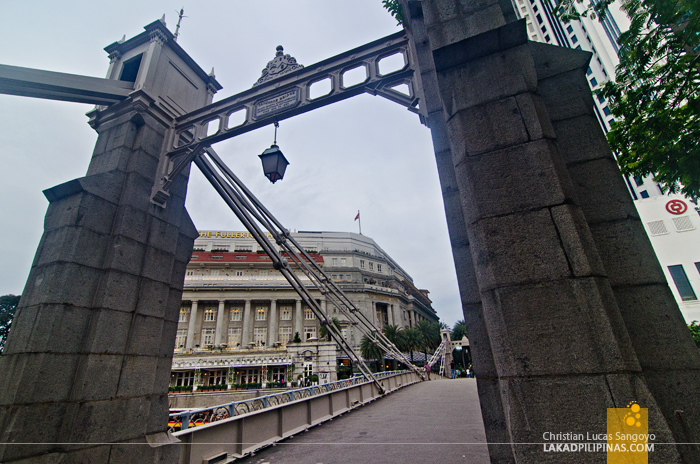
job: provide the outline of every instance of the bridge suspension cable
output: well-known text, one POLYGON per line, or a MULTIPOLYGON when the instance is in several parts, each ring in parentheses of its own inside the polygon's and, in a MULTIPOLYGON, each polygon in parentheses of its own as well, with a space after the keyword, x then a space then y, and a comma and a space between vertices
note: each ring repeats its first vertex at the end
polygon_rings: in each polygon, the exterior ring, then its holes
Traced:
POLYGON ((382 350, 407 366, 424 379, 424 373, 410 362, 382 332, 352 302, 308 254, 282 225, 251 192, 221 159, 212 148, 208 147, 199 152, 194 159, 196 165, 270 258, 274 268, 282 274, 316 316, 329 335, 345 353, 358 367, 365 378, 374 382, 382 392, 383 389, 364 361, 347 342, 339 330, 319 305, 296 273, 290 269, 290 259, 328 301, 356 327, 382 350), (262 230, 266 229, 280 248, 279 252, 262 230))

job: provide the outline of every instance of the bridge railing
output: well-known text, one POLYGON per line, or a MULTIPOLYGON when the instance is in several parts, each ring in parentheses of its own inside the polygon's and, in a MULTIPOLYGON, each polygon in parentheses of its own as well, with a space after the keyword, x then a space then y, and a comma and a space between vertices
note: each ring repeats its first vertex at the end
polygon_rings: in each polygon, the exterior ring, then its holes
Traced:
POLYGON ((385 393, 381 393, 375 383, 362 377, 355 377, 345 380, 275 394, 247 400, 234 402, 209 408, 181 411, 171 414, 171 427, 177 422, 181 429, 172 434, 181 441, 180 464, 226 462, 233 458, 239 458, 256 450, 294 435, 398 389, 422 381, 416 373, 407 370, 377 373, 377 378, 385 393))
MULTIPOLYGON (((367 381, 361 376, 356 376, 348 379, 282 392, 244 400, 236 401, 206 408, 174 410, 169 414, 169 427, 172 432, 199 426, 231 417, 238 416, 267 408, 318 395, 365 383, 367 381)), ((375 374, 376 379, 383 379, 411 371, 404 370, 400 371, 386 371, 375 374)))

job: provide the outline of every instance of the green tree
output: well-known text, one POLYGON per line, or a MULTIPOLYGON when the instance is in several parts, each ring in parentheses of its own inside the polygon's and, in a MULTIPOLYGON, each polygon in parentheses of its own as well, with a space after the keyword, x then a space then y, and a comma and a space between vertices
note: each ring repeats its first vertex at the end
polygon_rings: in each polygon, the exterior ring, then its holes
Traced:
POLYGON ((300 337, 299 332, 295 332, 293 339, 293 343, 301 343, 302 341, 300 337))
POLYGON ((399 351, 405 351, 405 335, 403 329, 395 325, 386 325, 384 328, 384 334, 387 338, 390 341, 396 346, 399 351))
POLYGON ((421 334, 423 341, 422 349, 426 360, 427 360, 427 350, 435 350, 440 344, 440 336, 439 334, 440 326, 438 322, 432 322, 425 320, 420 320, 416 327, 421 334))
POLYGON ((418 329, 414 327, 415 328, 408 328, 404 330, 405 344, 405 349, 409 351, 410 353, 411 362, 413 362, 413 350, 421 350, 423 345, 423 341, 421 333, 418 329))
POLYGON ((4 347, 15 313, 17 307, 21 296, 13 295, 4 295, 0 297, 0 356, 4 349, 4 347))
MULTIPOLYGON (((326 326, 322 324, 319 328, 319 335, 321 338, 325 338, 330 341, 330 335, 328 330, 326 326)), ((336 317, 332 317, 331 322, 340 332, 341 328, 340 322, 336 317)))
POLYGON ((698 348, 700 348, 700 325, 698 325, 698 321, 697 320, 688 325, 688 327, 690 330, 693 338, 698 348))
MULTIPOLYGON (((607 138, 618 159, 618 163, 623 173, 636 176, 652 175, 664 190, 674 193, 679 192, 693 199, 700 197, 700 109, 700 0, 621 0, 620 7, 630 17, 631 28, 620 36, 620 63, 616 70, 615 81, 606 83, 596 91, 609 100, 608 105, 615 118, 607 138)), ((577 13, 573 0, 562 0, 557 8, 560 18, 566 20, 586 15, 604 16, 608 5, 615 0, 603 0, 581 13, 577 13)))
POLYGON ((375 365, 375 370, 377 370, 377 361, 382 362, 384 355, 384 351, 376 344, 374 340, 370 338, 366 335, 361 338, 360 350, 362 357, 366 360, 370 360, 374 361, 375 365))
POLYGON ((460 320, 455 323, 451 331, 451 340, 455 341, 456 340, 461 340, 467 334, 466 329, 466 325, 464 320, 460 320))
POLYGON ((390 14, 397 20, 397 25, 403 25, 404 20, 403 16, 403 12, 400 4, 398 0, 382 0, 383 5, 385 9, 387 9, 390 14))

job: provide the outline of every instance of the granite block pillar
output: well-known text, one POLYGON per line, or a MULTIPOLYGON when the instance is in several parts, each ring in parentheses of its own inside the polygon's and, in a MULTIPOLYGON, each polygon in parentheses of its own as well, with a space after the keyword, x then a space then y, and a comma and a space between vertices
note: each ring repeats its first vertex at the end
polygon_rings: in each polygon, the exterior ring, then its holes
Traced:
POLYGON ((124 447, 104 443, 145 443, 128 460, 133 463, 173 462, 180 453, 176 446, 149 447, 146 441, 167 440, 168 386, 185 271, 197 232, 184 207, 188 169, 175 180, 167 208, 160 208, 149 202, 167 127, 161 117, 142 105, 137 106, 126 100, 104 113, 97 130, 98 138, 87 175, 44 191, 49 203, 42 236, 0 365, 0 443, 41 443, 36 445, 0 445, 0 462, 120 462, 124 447), (81 443, 68 446, 57 443, 81 443))
MULTIPOLYGON (((497 417, 484 416, 487 434, 507 432, 507 451, 490 449, 492 462, 561 462, 562 457, 544 454, 540 446, 522 444, 542 441, 543 432, 555 430, 581 430, 605 433, 606 409, 636 400, 648 407, 659 436, 674 441, 657 403, 647 387, 633 344, 626 329, 594 235, 581 206, 543 98, 538 92, 536 57, 528 43, 524 22, 514 22, 510 2, 473 2, 439 0, 422 3, 421 12, 411 11, 408 29, 412 31, 421 13, 428 41, 415 44, 417 54, 432 53, 438 85, 425 85, 430 76, 418 59, 425 102, 440 101, 442 107, 427 119, 433 131, 441 111, 446 137, 436 140, 436 154, 441 152, 439 143, 449 146, 450 157, 442 161, 453 168, 470 260, 455 248, 456 265, 466 264, 460 274, 474 273, 480 299, 466 296, 465 319, 474 311, 476 323, 485 330, 481 338, 488 341, 494 369, 494 385, 499 391, 501 412, 493 402, 488 407, 497 417)), ((654 457, 662 462, 679 462, 675 447, 668 447, 654 457)), ((595 462, 599 456, 578 454, 576 462, 595 462)), ((486 393, 496 389, 478 385, 483 408, 486 393)), ((460 288, 475 281, 460 278, 460 288)), ((473 325, 470 337, 480 335, 473 325)), ((452 240, 461 235, 450 230, 452 240)), ((480 356, 474 349, 474 360, 480 356)))
MULTIPOLYGON (((550 115, 561 153, 570 174, 578 203, 581 207, 597 246, 623 321, 616 326, 626 328, 643 373, 643 379, 659 405, 677 443, 700 443, 700 356, 664 276, 617 165, 594 114, 594 104, 586 76, 590 53, 535 43, 530 43, 538 74, 538 91, 550 115)), ((683 462, 700 462, 699 445, 678 445, 683 462)))

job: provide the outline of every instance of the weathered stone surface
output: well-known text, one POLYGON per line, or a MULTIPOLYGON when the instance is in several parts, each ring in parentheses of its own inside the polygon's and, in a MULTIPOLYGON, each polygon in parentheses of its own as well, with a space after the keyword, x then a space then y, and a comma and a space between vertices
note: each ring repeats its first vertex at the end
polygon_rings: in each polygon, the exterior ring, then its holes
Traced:
POLYGON ((584 71, 577 69, 538 81, 538 94, 541 95, 548 109, 548 112, 552 121, 556 122, 574 118, 578 116, 586 116, 595 117, 594 108, 594 103, 591 97, 591 91, 584 71))
POLYGON ((476 59, 460 66, 453 66, 442 69, 437 67, 437 76, 440 90, 440 94, 446 113, 450 117, 462 110, 488 102, 505 98, 525 92, 534 92, 537 87, 537 78, 532 57, 526 45, 521 45, 495 54, 476 59), (462 85, 466 81, 470 85, 462 85))
POLYGON ((655 284, 665 285, 666 281, 647 236, 640 221, 635 219, 630 219, 589 225, 612 286, 614 287, 626 285, 655 284))
POLYGON ((565 169, 554 145, 545 139, 473 157, 463 157, 455 167, 455 172, 462 198, 462 205, 467 225, 480 218, 496 216, 518 211, 524 211, 562 204, 572 196, 573 190, 568 178, 560 175, 565 169))
POLYGON ((571 272, 549 211, 545 209, 521 214, 484 219, 474 224, 470 230, 470 243, 477 244, 472 250, 480 289, 482 293, 495 288, 534 282, 560 279, 570 277, 571 272))
POLYGON ((563 205, 551 208, 551 213, 561 240, 570 267, 574 276, 578 277, 589 276, 605 276, 605 270, 599 256, 585 218, 579 208, 569 205, 563 205))
POLYGON ((638 219, 639 215, 630 198, 629 192, 624 184, 624 180, 613 158, 607 157, 590 161, 573 164, 569 168, 577 198, 584 200, 579 202, 587 220, 591 224, 628 219, 638 219))
MULTIPOLYGON (((591 115, 584 115, 569 119, 555 122, 554 125, 557 136, 560 143, 562 156, 567 165, 571 165, 575 163, 601 159, 614 159, 611 151, 596 119, 591 115)), ((617 177, 622 177, 618 173, 617 177)))
POLYGON ((489 328, 491 344, 497 369, 500 377, 544 375, 565 375, 622 371, 628 367, 610 326, 604 301, 597 295, 598 289, 594 280, 590 279, 568 279, 543 283, 496 289, 491 292, 482 293, 486 323, 489 328))

